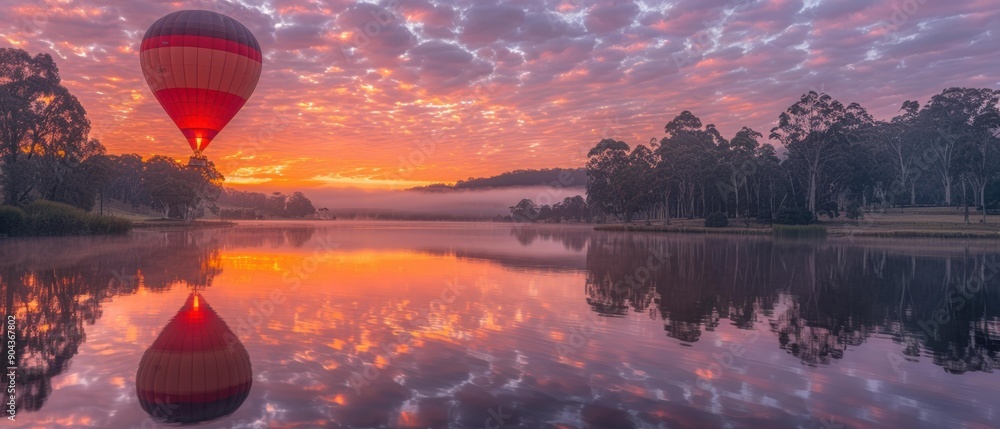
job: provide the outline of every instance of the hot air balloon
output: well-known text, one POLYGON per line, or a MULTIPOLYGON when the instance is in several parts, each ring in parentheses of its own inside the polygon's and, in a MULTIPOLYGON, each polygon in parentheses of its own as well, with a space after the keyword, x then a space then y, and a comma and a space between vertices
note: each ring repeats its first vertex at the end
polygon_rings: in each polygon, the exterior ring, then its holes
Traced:
POLYGON ((245 104, 255 88, 261 72, 262 54, 257 40, 245 26, 228 16, 206 10, 183 10, 166 15, 154 22, 144 35, 140 48, 140 63, 147 83, 161 105, 183 134, 194 152, 188 166, 207 167, 207 160, 202 153, 217 135, 245 104))
POLYGON ((141 407, 156 420, 174 423, 190 423, 210 420, 232 413, 240 407, 249 394, 252 382, 252 370, 248 351, 199 293, 192 292, 180 310, 162 331, 149 349, 142 356, 136 376, 136 391, 141 407))

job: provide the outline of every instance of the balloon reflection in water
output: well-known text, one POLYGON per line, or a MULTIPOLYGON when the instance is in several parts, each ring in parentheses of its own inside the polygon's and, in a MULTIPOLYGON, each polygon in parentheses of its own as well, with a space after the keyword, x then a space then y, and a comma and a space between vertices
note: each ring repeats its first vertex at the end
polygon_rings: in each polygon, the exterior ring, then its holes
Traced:
POLYGON ((214 419, 231 413, 238 409, 248 396, 252 382, 252 372, 249 354, 243 345, 198 292, 192 292, 180 310, 163 330, 141 359, 136 378, 137 395, 142 408, 155 419, 167 422, 190 423, 214 419))

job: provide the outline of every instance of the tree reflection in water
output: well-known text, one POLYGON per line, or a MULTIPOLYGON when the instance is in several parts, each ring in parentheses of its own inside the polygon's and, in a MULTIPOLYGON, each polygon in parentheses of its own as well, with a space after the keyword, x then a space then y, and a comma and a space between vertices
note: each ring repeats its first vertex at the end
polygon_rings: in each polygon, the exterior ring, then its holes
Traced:
POLYGON ((967 250, 923 252, 914 249, 875 248, 847 241, 779 241, 763 238, 666 237, 654 234, 594 234, 587 251, 586 300, 599 315, 619 316, 631 311, 649 313, 651 318, 662 319, 667 336, 689 344, 699 340, 703 330, 711 331, 723 320, 741 329, 751 329, 765 317, 781 348, 807 365, 827 365, 874 336, 891 337, 900 347, 899 361, 927 356, 948 372, 991 371, 1000 365, 1000 288, 1000 254, 985 252, 973 254, 967 250))
MULTIPOLYGON (((16 316, 18 329, 15 353, 18 359, 17 410, 34 411, 41 409, 52 390, 51 379, 65 371, 71 359, 86 340, 85 325, 93 325, 102 315, 102 305, 116 296, 133 294, 140 290, 161 291, 178 284, 204 289, 210 286, 221 270, 219 231, 209 230, 163 232, 137 231, 126 237, 98 237, 19 239, 5 240, 0 250, 0 292, 4 298, 4 313, 16 316)), ((244 233, 237 230, 225 231, 225 243, 243 246, 301 246, 312 237, 313 228, 285 228, 244 233)))

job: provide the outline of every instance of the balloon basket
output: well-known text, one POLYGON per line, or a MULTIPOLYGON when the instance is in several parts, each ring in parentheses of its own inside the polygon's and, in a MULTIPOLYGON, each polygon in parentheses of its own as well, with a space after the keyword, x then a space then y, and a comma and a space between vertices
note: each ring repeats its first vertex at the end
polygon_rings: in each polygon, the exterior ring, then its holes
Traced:
POLYGON ((207 157, 194 155, 189 158, 188 167, 199 168, 204 168, 208 167, 208 161, 207 157))

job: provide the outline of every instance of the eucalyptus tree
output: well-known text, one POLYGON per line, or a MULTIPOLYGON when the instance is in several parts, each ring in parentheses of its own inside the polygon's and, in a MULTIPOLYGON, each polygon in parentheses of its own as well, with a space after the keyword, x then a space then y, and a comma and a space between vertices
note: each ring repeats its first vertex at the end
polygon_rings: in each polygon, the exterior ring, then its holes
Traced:
POLYGON ((987 151, 991 138, 992 125, 997 121, 993 118, 997 110, 997 91, 989 89, 949 88, 936 95, 920 110, 917 128, 923 137, 923 143, 928 150, 935 154, 932 164, 939 176, 944 189, 945 203, 950 206, 952 202, 951 188, 956 175, 965 172, 973 175, 968 177, 978 189, 977 198, 981 198, 988 179, 994 175, 993 165, 987 165, 987 159, 992 155, 987 151), (980 155, 972 155, 967 152, 971 150, 968 145, 979 146, 980 155), (978 162, 979 166, 972 165, 978 162))
POLYGON ((776 197, 779 193, 783 193, 782 186, 783 181, 781 171, 781 162, 777 155, 775 148, 770 144, 763 144, 755 151, 753 161, 755 168, 750 178, 754 186, 757 206, 757 215, 760 219, 762 209, 761 208, 764 203, 763 198, 766 193, 767 199, 767 206, 768 219, 771 219, 776 211, 775 203, 776 197))
POLYGON ((626 175, 624 171, 628 168, 630 147, 626 142, 609 139, 603 139, 588 152, 588 161, 586 166, 588 179, 587 186, 587 203, 603 217, 609 215, 617 215, 624 212, 624 206, 622 198, 626 175))
POLYGON ((722 155, 722 160, 726 164, 728 176, 727 190, 734 195, 735 205, 735 216, 740 217, 740 190, 746 188, 746 198, 749 206, 750 194, 749 187, 746 186, 748 179, 753 176, 757 166, 755 159, 756 152, 760 146, 759 139, 764 136, 760 133, 744 125, 725 146, 722 155))
POLYGON ((944 122, 956 125, 954 137, 958 144, 956 155, 959 170, 966 174, 969 184, 973 186, 976 201, 983 206, 983 221, 986 221, 986 211, 985 189, 996 177, 1000 167, 1000 110, 997 105, 1000 101, 1000 91, 985 88, 979 89, 962 89, 947 90, 953 108, 951 110, 955 116, 944 122))
POLYGON ((844 186, 841 182, 844 173, 838 164, 842 163, 850 153, 851 146, 860 140, 860 132, 873 124, 873 119, 863 107, 855 103, 845 106, 828 95, 810 91, 804 95, 784 112, 779 115, 778 125, 772 128, 770 137, 782 143, 788 150, 789 167, 796 169, 805 187, 807 207, 814 215, 817 210, 818 190, 823 189, 827 190, 844 186))
MULTIPOLYGON (((164 218, 171 217, 185 219, 193 219, 204 203, 211 205, 217 200, 221 192, 221 183, 224 179, 215 168, 214 164, 210 162, 206 169, 195 169, 187 168, 172 158, 156 155, 144 162, 142 176, 142 185, 150 197, 150 206, 157 210, 161 210, 164 218)), ((284 208, 284 196, 280 205, 284 208)))
POLYGON ((626 221, 631 221, 635 214, 644 214, 648 225, 658 198, 656 162, 655 154, 647 147, 643 145, 638 145, 629 154, 627 167, 624 172, 624 185, 622 189, 623 206, 626 221))
POLYGON ((50 197, 66 179, 68 171, 76 167, 88 156, 103 152, 103 147, 95 140, 89 139, 90 124, 81 103, 61 84, 58 68, 49 54, 39 54, 33 57, 24 50, 13 48, 0 48, 0 162, 4 203, 16 204, 25 200, 33 190, 50 197), (47 179, 46 189, 40 189, 39 180, 47 179))
POLYGON ((656 150, 661 169, 665 169, 671 172, 670 176, 676 181, 678 192, 678 212, 679 216, 694 217, 696 213, 695 206, 697 191, 701 191, 703 211, 706 208, 706 182, 717 178, 718 158, 719 148, 725 141, 714 126, 710 124, 703 128, 701 120, 688 111, 684 111, 665 126, 666 137, 662 138, 656 150))
POLYGON ((919 111, 920 107, 918 102, 906 100, 900 109, 902 113, 887 122, 879 122, 876 127, 877 141, 886 155, 887 160, 892 167, 894 175, 891 187, 891 195, 909 193, 909 205, 916 205, 916 181, 921 172, 919 166, 921 150, 916 125, 919 118, 919 111))

